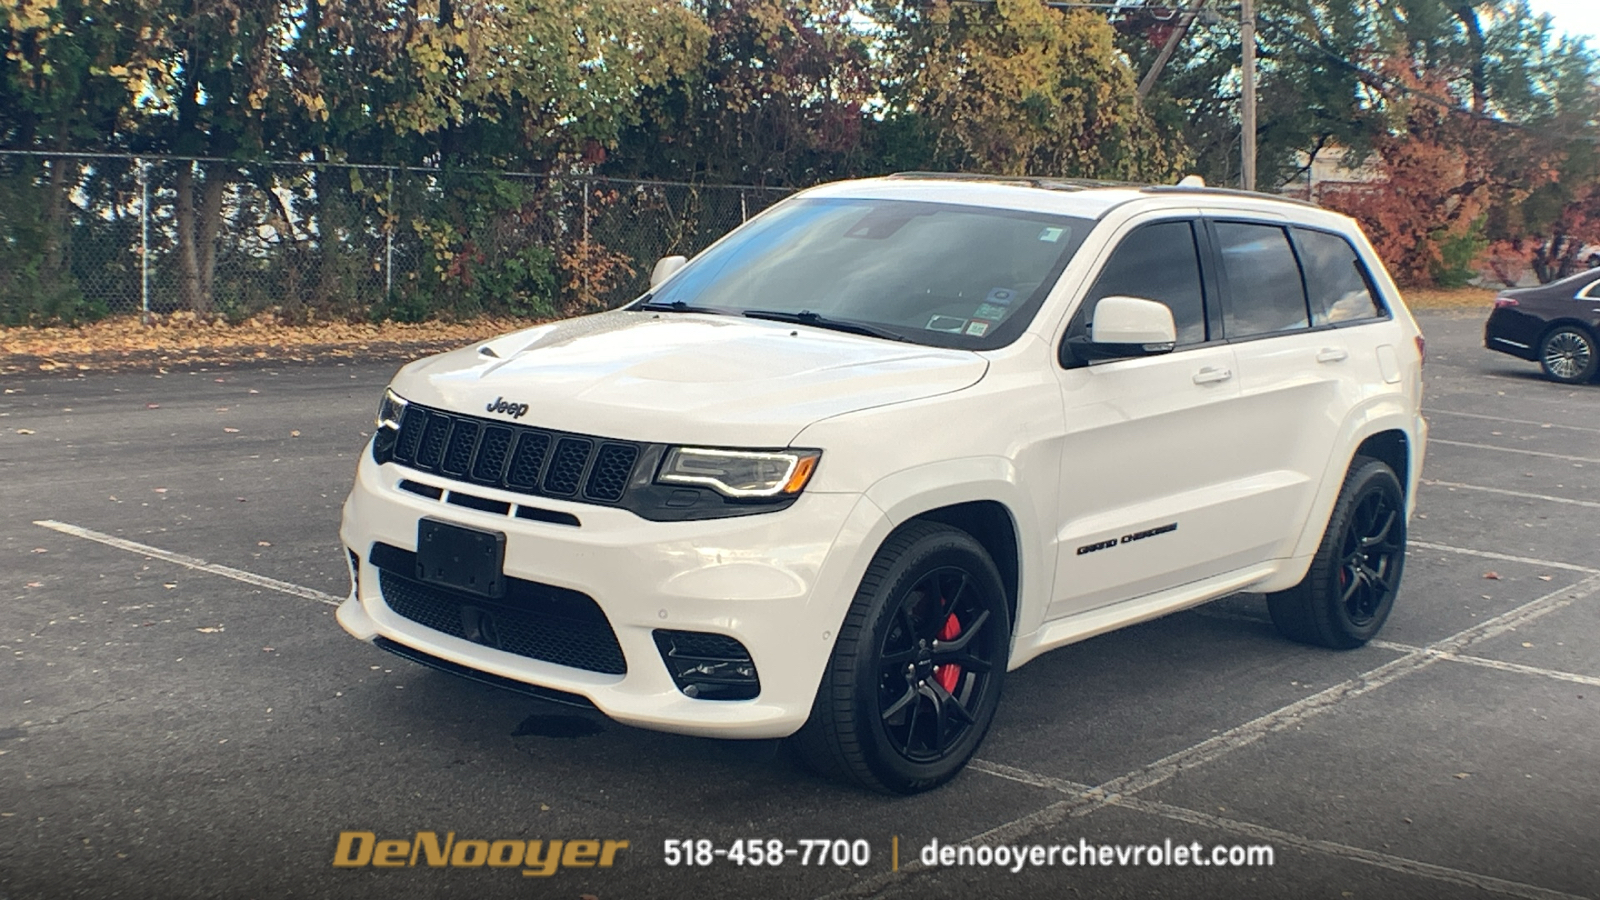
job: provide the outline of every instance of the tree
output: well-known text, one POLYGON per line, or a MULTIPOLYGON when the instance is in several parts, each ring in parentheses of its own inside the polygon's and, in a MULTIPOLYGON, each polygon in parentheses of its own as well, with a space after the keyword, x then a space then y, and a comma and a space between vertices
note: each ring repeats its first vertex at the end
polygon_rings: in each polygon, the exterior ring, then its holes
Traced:
POLYGON ((852 0, 695 0, 690 5, 705 22, 710 36, 704 55, 694 67, 644 94, 640 120, 628 129, 604 169, 611 174, 743 184, 805 184, 845 176, 869 164, 861 157, 864 110, 878 86, 866 35, 851 21, 852 0))
MULTIPOLYGON (((71 0, 19 0, 0 9, 0 146, 38 152, 118 149, 126 98, 120 82, 105 69, 130 51, 130 11, 126 4, 71 0)), ((0 303, 5 319, 18 322, 38 316, 71 318, 94 310, 84 299, 72 274, 71 235, 78 212, 72 197, 82 189, 88 163, 65 153, 53 156, 7 159, 0 173, 0 303)), ((116 164, 95 163, 98 177, 116 164)))
MULTIPOLYGON (((1261 0, 1260 167, 1267 187, 1289 181, 1325 146, 1343 147, 1354 161, 1366 156, 1390 186, 1381 192, 1354 187, 1337 190, 1325 200, 1363 217, 1402 276, 1422 284, 1471 276, 1475 251, 1493 241, 1502 259, 1553 259, 1582 245, 1570 229, 1584 230, 1590 220, 1573 207, 1596 180, 1591 165, 1598 93, 1594 55, 1581 44, 1555 39, 1547 19, 1535 18, 1522 0, 1387 0, 1379 5, 1351 0, 1261 0)), ((1157 121, 1182 131, 1209 180, 1227 184, 1237 175, 1237 23, 1224 17, 1191 33, 1179 63, 1169 67, 1148 102, 1157 121)), ((1153 23, 1141 12, 1121 16, 1121 47, 1142 66, 1151 56, 1153 23)))
POLYGON ((884 6, 874 11, 885 27, 884 50, 888 66, 884 120, 889 142, 901 149, 888 155, 924 155, 926 166, 1000 173, 1138 180, 1165 180, 1180 172, 1186 161, 1181 145, 1159 131, 1135 98, 1135 75, 1115 47, 1113 31, 1101 12, 1051 8, 1035 0, 996 0, 992 3, 932 2, 884 6))

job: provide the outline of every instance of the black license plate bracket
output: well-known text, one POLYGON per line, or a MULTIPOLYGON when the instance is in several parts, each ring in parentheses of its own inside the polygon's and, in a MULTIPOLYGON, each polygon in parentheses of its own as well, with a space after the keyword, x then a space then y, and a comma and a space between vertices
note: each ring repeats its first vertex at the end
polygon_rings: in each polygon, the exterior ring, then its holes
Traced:
POLYGON ((471 528, 440 520, 426 517, 419 520, 416 559, 416 577, 420 581, 488 598, 499 598, 505 595, 506 578, 503 572, 506 537, 504 533, 471 528))

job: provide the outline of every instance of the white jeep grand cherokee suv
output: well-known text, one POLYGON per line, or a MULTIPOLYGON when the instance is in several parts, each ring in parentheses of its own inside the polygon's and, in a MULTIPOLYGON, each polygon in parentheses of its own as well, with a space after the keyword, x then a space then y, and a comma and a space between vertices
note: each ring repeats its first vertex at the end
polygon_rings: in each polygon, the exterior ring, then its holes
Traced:
POLYGON ((1288 638, 1338 649, 1359 646, 1376 635, 1395 601, 1427 429, 1420 413, 1422 337, 1371 247, 1351 219, 1299 203, 1224 190, 911 175, 822 185, 775 205, 687 263, 670 257, 657 266, 651 292, 623 309, 543 325, 405 365, 387 390, 341 524, 355 585, 337 617, 352 635, 419 662, 551 699, 590 704, 619 722, 720 738, 794 737, 805 760, 873 788, 910 793, 946 782, 970 759, 993 721, 1006 672, 1049 650, 1239 591, 1265 592, 1273 621, 1288 638))

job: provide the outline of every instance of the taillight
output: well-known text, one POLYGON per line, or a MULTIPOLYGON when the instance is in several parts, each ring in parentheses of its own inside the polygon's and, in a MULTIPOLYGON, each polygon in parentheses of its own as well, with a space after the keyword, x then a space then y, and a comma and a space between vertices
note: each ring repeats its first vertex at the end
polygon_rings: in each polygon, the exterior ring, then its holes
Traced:
POLYGON ((1493 305, 1495 309, 1515 307, 1519 305, 1516 299, 1508 297, 1497 297, 1494 301, 1493 305))
POLYGON ((1424 336, 1420 333, 1414 338, 1419 355, 1419 364, 1425 364, 1426 358, 1426 341, 1424 336))

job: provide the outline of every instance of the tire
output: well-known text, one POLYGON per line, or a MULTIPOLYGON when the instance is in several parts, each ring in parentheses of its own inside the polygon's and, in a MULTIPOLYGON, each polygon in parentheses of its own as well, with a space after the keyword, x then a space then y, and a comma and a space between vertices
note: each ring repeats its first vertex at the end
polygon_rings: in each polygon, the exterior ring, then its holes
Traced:
POLYGON ((915 523, 892 535, 877 552, 859 587, 839 632, 808 721, 791 741, 797 753, 812 771, 835 775, 884 793, 911 794, 935 788, 954 777, 973 756, 991 725, 998 704, 1010 648, 1011 622, 1005 591, 997 569, 981 545, 967 533, 941 524, 915 523))
POLYGON ((1336 649, 1352 649, 1363 645, 1376 636, 1390 613, 1403 571, 1406 534, 1405 498, 1399 480, 1386 463, 1367 457, 1357 457, 1347 474, 1317 552, 1304 579, 1294 587, 1267 597, 1271 619, 1280 633, 1293 641, 1336 649))
POLYGON ((1542 338, 1539 345, 1539 360, 1545 376, 1551 380, 1566 384, 1579 384, 1587 382, 1593 378, 1600 363, 1600 357, 1594 336, 1581 327, 1573 325, 1563 325, 1553 329, 1542 338))

